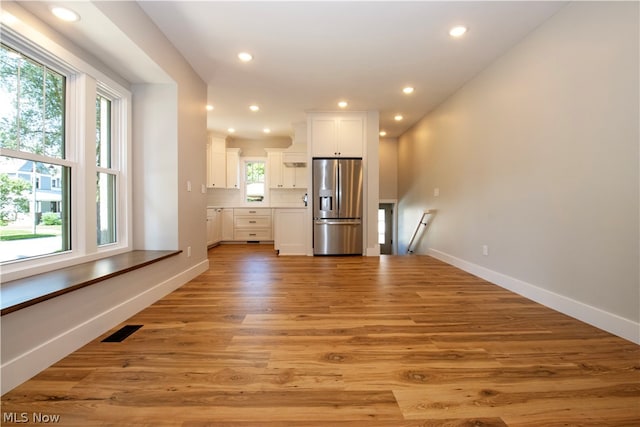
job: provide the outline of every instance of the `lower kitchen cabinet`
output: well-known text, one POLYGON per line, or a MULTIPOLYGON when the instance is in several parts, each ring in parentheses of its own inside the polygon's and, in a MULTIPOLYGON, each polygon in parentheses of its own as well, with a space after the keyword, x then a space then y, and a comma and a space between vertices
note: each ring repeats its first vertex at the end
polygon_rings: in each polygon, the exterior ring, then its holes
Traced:
POLYGON ((234 208, 223 208, 222 211, 222 241, 234 241, 234 208))
POLYGON ((278 251, 279 255, 306 255, 306 217, 307 213, 305 208, 282 208, 280 209, 274 209, 274 248, 278 251))
POLYGON ((220 243, 222 240, 222 209, 218 208, 207 208, 207 247, 220 243))
POLYGON ((272 217, 270 208, 234 208, 234 241, 269 241, 273 240, 272 231, 272 217))

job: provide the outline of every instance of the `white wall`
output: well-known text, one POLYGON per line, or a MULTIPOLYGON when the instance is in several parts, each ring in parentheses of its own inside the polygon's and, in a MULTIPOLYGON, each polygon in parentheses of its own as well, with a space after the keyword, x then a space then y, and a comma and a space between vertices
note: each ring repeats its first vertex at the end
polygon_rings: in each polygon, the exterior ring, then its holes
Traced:
POLYGON ((639 210, 639 53, 638 3, 624 2, 570 3, 399 139, 400 253, 404 250, 423 208, 438 209, 433 224, 421 240, 416 252, 434 255, 573 316, 640 343, 639 210), (482 255, 482 245, 488 245, 489 256, 482 255), (440 197, 434 197, 434 188, 440 189, 440 197))
MULTIPOLYGON (((174 83, 160 84, 154 79, 148 83, 138 82, 133 88, 133 173, 134 189, 133 200, 134 244, 137 249, 183 249, 182 254, 129 273, 35 305, 1 317, 2 334, 1 361, 2 393, 6 392, 66 355, 105 332, 207 269, 205 193, 200 192, 201 184, 205 184, 206 134, 206 86, 180 54, 134 2, 101 2, 93 4, 105 19, 97 29, 106 38, 116 25, 140 51, 140 55, 155 62, 174 83), (192 182, 192 191, 187 191, 187 181, 192 182), (187 256, 187 246, 192 248, 191 257, 187 256)), ((74 42, 63 38, 14 3, 10 2, 2 5, 57 46, 62 46, 109 75, 114 74, 103 65, 109 59, 95 57, 82 51, 74 42)), ((113 78, 122 81, 120 75, 113 78)))
POLYGON ((366 177, 364 185, 365 197, 365 217, 363 223, 366 244, 365 253, 368 256, 380 256, 380 248, 378 242, 378 227, 377 218, 379 206, 379 179, 380 169, 379 126, 379 111, 367 111, 366 116, 365 147, 365 151, 363 159, 364 167, 364 172, 366 177))
POLYGON ((394 200, 398 198, 398 142, 397 138, 380 138, 379 143, 379 199, 394 200))

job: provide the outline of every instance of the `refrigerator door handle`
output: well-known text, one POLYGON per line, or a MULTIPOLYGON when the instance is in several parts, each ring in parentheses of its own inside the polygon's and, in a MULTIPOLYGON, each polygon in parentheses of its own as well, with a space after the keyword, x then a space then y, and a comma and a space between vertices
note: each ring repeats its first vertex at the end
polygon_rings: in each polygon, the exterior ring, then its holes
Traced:
POLYGON ((362 224, 360 220, 342 221, 321 220, 317 220, 316 219, 315 224, 320 225, 358 225, 362 224))

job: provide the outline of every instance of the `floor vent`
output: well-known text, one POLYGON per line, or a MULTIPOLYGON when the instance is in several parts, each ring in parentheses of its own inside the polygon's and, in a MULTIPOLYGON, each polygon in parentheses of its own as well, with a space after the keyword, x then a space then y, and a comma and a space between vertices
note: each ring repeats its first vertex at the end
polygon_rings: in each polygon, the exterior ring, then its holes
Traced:
POLYGON ((126 325, 114 333, 102 340, 102 342, 121 342, 142 327, 144 325, 126 325))

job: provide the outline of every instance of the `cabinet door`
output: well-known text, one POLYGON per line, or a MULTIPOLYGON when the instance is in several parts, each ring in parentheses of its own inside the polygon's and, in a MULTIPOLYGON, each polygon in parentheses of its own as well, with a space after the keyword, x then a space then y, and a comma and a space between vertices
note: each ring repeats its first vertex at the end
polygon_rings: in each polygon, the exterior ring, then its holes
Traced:
POLYGON ((206 237, 207 246, 214 244, 214 238, 213 240, 214 231, 213 226, 214 228, 214 223, 215 209, 207 209, 206 225, 206 229, 207 229, 206 233, 207 239, 206 237))
POLYGON ((364 120, 360 117, 355 117, 353 118, 343 118, 339 119, 338 136, 338 156, 343 157, 363 157, 364 133, 364 120))
POLYGON ((283 187, 286 188, 296 188, 296 170, 300 168, 296 167, 290 167, 284 166, 283 169, 283 187))
POLYGON ((234 210, 230 208, 228 209, 222 209, 222 240, 227 241, 232 241, 234 238, 234 210))
POLYGON ((269 184, 269 188, 283 188, 284 184, 283 177, 283 171, 284 169, 282 152, 273 152, 269 151, 267 155, 268 163, 267 167, 268 169, 269 184))
POLYGON ((336 150, 338 138, 337 120, 332 117, 314 117, 311 121, 311 127, 312 155, 315 157, 334 157, 338 155, 336 150))
POLYGON ((275 224, 274 247, 278 250, 280 255, 306 255, 306 229, 305 225, 306 209, 276 209, 275 218, 275 224))
POLYGON ((226 188, 239 188, 239 151, 226 151, 226 188))
POLYGON ((208 181, 207 186, 211 188, 226 188, 226 160, 225 153, 211 152, 209 157, 208 166, 208 181))
POLYGON ((213 220, 211 217, 207 217, 206 222, 206 227, 207 231, 206 232, 207 237, 206 242, 207 246, 214 244, 213 237, 213 220))
POLYGON ((307 188, 308 174, 308 172, 307 167, 298 167, 296 168, 295 169, 295 188, 299 188, 303 189, 307 188))
POLYGON ((212 227, 211 236, 212 240, 212 244, 216 244, 222 241, 222 209, 216 209, 214 215, 213 214, 212 227))
POLYGON ((285 167, 285 172, 284 176, 285 188, 290 188, 303 189, 307 187, 307 167, 285 167))
POLYGON ((211 137, 207 144, 207 187, 212 188, 222 188, 226 187, 226 159, 225 140, 221 138, 211 137))

